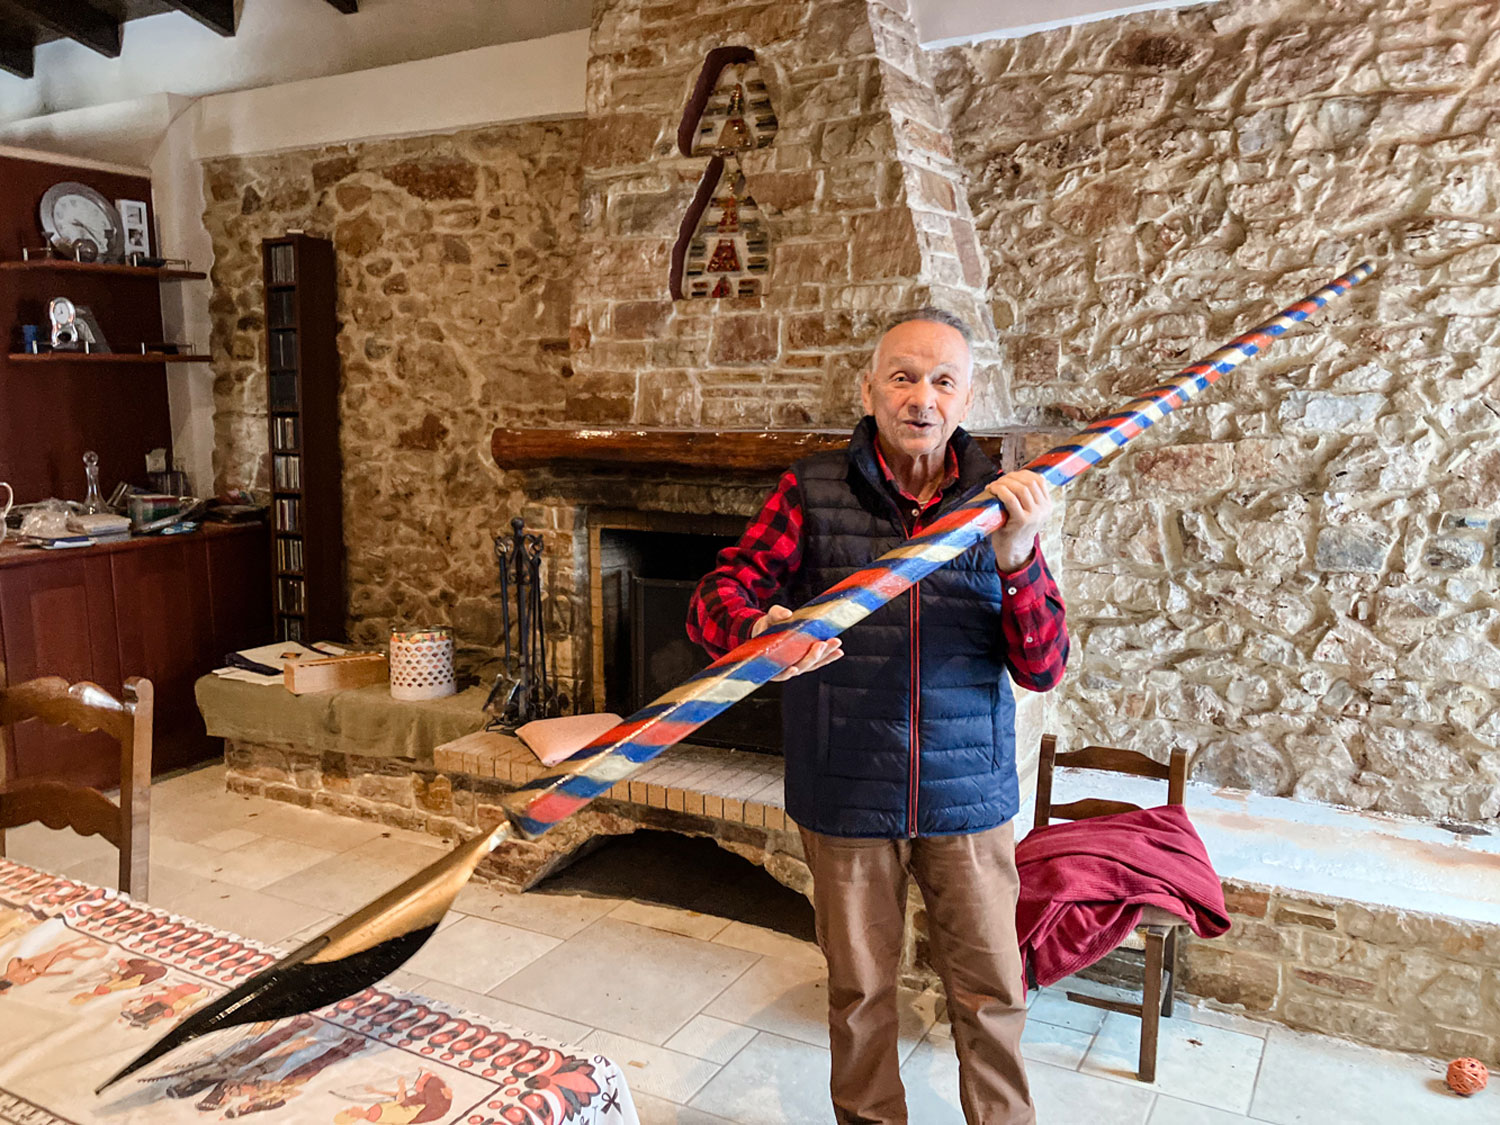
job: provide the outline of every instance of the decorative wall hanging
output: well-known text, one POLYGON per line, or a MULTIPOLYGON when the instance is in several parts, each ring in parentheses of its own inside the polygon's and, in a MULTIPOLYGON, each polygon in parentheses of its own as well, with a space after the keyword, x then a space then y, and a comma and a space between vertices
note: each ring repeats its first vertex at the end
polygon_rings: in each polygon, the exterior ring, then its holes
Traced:
POLYGON ((766 85, 760 75, 754 52, 744 47, 717 48, 709 52, 679 129, 679 149, 684 156, 713 156, 766 147, 772 142, 779 126, 766 85))
POLYGON ((712 157, 682 223, 672 255, 670 285, 672 298, 756 297, 764 294, 769 265, 769 235, 761 213, 748 192, 739 159, 741 153, 771 145, 779 125, 753 51, 744 47, 723 47, 709 51, 678 129, 678 148, 683 155, 712 157))
POLYGON ((682 225, 673 257, 672 298, 754 297, 762 295, 769 266, 769 238, 759 208, 747 191, 743 172, 716 156, 711 160, 682 225))

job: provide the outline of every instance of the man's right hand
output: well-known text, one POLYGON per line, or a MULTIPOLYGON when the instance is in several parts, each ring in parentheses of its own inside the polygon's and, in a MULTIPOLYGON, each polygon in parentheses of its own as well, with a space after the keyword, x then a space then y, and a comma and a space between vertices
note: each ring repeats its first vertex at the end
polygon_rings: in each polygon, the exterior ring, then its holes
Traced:
MULTIPOLYGON (((798 675, 815 670, 838 659, 843 655, 840 638, 835 637, 826 641, 814 641, 806 652, 796 663, 772 678, 773 682, 785 681, 798 675)), ((756 620, 751 629, 751 637, 758 636, 769 626, 785 621, 793 616, 792 611, 783 606, 776 605, 756 620)))

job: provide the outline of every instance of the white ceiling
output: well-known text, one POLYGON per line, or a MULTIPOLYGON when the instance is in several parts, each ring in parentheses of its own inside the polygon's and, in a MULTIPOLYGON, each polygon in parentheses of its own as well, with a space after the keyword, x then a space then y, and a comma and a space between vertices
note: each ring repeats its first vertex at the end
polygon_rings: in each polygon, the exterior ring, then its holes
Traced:
POLYGON ((260 87, 448 55, 478 47, 534 39, 590 26, 590 0, 361 0, 357 14, 344 15, 322 0, 242 0, 238 29, 234 38, 223 38, 184 15, 171 13, 134 20, 124 25, 121 56, 110 60, 72 41, 49 42, 36 48, 34 79, 25 80, 0 72, 0 122, 169 93, 194 96, 260 87))
MULTIPOLYGON (((479 47, 541 38, 590 26, 591 0, 361 0, 358 14, 344 16, 322 0, 242 0, 239 27, 234 38, 223 38, 181 14, 171 13, 134 20, 124 26, 121 57, 111 60, 68 40, 45 43, 36 49, 36 78, 25 80, 0 72, 0 124, 66 111, 171 94, 192 97, 270 86, 448 55, 479 47)), ((1127 0, 911 0, 922 41, 930 45, 1027 34, 1047 28, 1147 9, 1180 6, 1199 0, 1161 0, 1133 5, 1127 0)), ((716 1, 702 0, 706 10, 716 1)))

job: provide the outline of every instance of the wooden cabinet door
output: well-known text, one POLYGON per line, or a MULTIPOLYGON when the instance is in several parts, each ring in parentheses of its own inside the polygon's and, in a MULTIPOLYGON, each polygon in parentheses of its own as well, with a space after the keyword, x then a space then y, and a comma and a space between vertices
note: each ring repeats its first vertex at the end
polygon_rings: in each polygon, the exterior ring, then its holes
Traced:
POLYGON ((213 666, 212 649, 213 633, 207 547, 201 536, 153 544, 151 548, 116 552, 110 556, 119 648, 119 663, 122 675, 149 677, 155 688, 153 773, 203 760, 216 754, 216 744, 208 739, 193 694, 195 678, 213 666))
POLYGON ((271 571, 267 528, 261 525, 210 539, 207 543, 213 626, 213 646, 200 675, 222 665, 224 654, 269 643, 273 640, 271 605, 271 571))
MULTIPOLYGON (((90 680, 118 695, 122 684, 114 626, 114 596, 108 558, 101 556, 73 558, 53 554, 35 563, 0 569, 0 618, 4 621, 3 646, 7 681, 14 684, 43 675, 58 675, 71 682, 90 680)), ((53 776, 96 787, 111 787, 119 783, 119 748, 111 738, 99 733, 85 735, 65 727, 49 727, 33 719, 11 728, 11 750, 6 765, 11 777, 53 776)))

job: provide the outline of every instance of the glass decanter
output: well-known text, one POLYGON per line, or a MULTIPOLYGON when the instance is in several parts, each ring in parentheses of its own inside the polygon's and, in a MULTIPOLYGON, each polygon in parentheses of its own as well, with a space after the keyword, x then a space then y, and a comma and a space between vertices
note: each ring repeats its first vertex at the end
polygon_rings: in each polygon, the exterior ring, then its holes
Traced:
POLYGON ((87 490, 83 505, 84 514, 104 513, 108 510, 102 495, 99 482, 98 455, 93 451, 88 451, 83 455, 87 484, 87 490))

